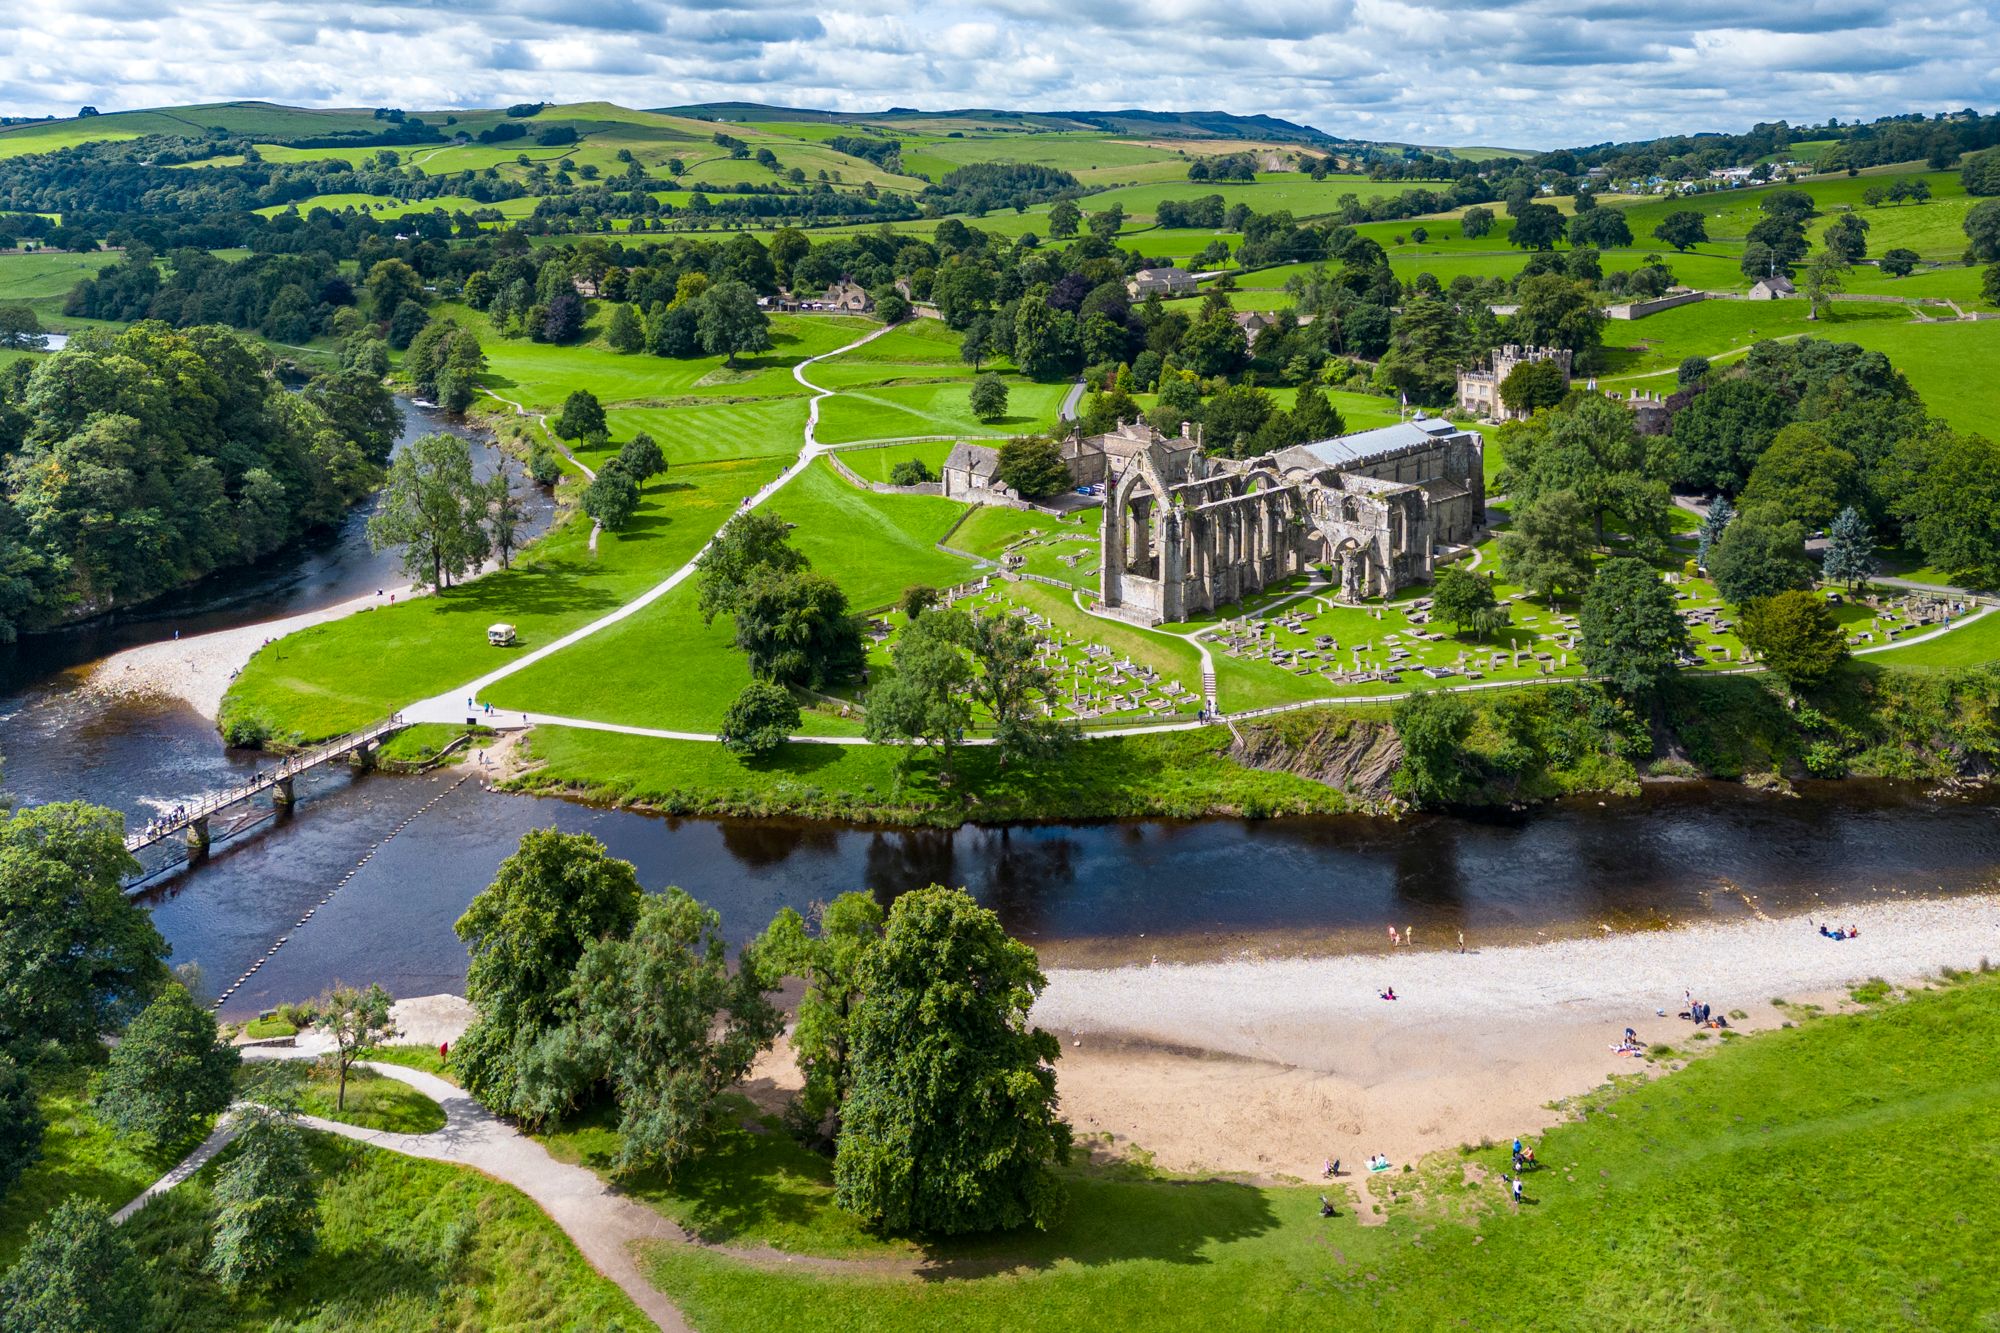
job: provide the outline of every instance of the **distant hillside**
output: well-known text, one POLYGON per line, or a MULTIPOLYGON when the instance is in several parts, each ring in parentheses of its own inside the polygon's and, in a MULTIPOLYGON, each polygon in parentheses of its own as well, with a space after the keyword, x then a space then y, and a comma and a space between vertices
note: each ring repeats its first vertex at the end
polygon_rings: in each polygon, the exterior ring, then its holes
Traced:
POLYGON ((1293 142, 1330 146, 1356 141, 1343 140, 1315 128, 1264 115, 1245 116, 1221 111, 1160 112, 1134 109, 1025 112, 986 108, 927 111, 893 106, 880 112, 851 113, 740 102, 716 102, 659 109, 664 113, 739 122, 787 122, 812 121, 837 124, 930 126, 946 121, 967 129, 983 127, 1059 131, 1092 130, 1111 133, 1182 138, 1231 138, 1264 142, 1293 142))

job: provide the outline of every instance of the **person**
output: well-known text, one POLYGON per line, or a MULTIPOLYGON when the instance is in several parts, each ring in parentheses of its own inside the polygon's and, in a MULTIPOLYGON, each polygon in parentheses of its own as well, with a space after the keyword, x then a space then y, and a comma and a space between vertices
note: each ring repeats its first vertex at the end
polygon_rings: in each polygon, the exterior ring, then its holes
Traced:
POLYGON ((1378 992, 1379 998, 1384 1000, 1393 1001, 1398 998, 1391 986, 1378 992))
POLYGON ((1465 940, 1463 930, 1460 928, 1457 932, 1458 953, 1463 954, 1466 952, 1465 947, 1465 940))
POLYGON ((1414 939, 1414 929, 1413 925, 1406 925, 1404 932, 1404 942, 1406 946, 1413 947, 1414 939))
POLYGON ((1858 937, 1858 927, 1851 924, 1846 928, 1846 938, 1853 939, 1858 937))
POLYGON ((1523 1148, 1517 1170, 1521 1167, 1532 1167, 1536 1165, 1535 1152, 1531 1145, 1523 1148))
POLYGON ((1520 1205, 1523 1201, 1523 1186, 1521 1178, 1517 1175, 1511 1179, 1511 1188, 1513 1199, 1516 1205, 1520 1205))
POLYGON ((439 1056, 441 1061, 447 1060, 449 1051, 449 1043, 446 1041, 439 1044, 439 1056))
POLYGON ((1400 946, 1401 940, 1395 927, 1391 925, 1387 927, 1387 931, 1392 947, 1400 946))
POLYGON ((1320 1195, 1320 1215, 1324 1218, 1336 1217, 1336 1210, 1334 1204, 1324 1195, 1320 1195))

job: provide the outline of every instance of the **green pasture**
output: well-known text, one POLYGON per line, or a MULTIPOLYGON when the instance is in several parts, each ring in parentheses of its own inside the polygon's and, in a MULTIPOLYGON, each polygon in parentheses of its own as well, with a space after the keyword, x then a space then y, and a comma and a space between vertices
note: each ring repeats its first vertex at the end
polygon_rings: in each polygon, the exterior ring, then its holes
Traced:
POLYGON ((1836 307, 1842 320, 1814 331, 1816 335, 1852 342, 1884 352, 1922 397, 1928 410, 1960 430, 1992 436, 2000 427, 2000 321, 1918 323, 1911 320, 1850 321, 1847 317, 1855 307, 1844 302, 1836 307))
POLYGON ((995 422, 980 422, 970 410, 970 379, 961 378, 945 383, 925 383, 849 389, 822 402, 817 435, 821 441, 832 444, 921 435, 951 435, 1001 437, 1050 429, 1056 424, 1060 403, 1071 387, 1066 383, 1011 382, 1007 416, 995 422))
POLYGON ((66 297, 78 282, 121 260, 123 254, 106 251, 79 252, 33 251, 0 254, 0 304, 26 304, 34 308, 45 326, 60 316, 66 297))
MULTIPOLYGON (((2000 1305, 2000 1287, 1982 1239, 2000 1220, 1987 1144, 2000 1134, 2000 1085, 1985 1054, 2000 1035, 2000 982, 1983 975, 1841 1016, 1799 1016, 1792 1028, 1704 1044, 1640 1011, 1632 1019, 1662 1058, 1688 1063, 1664 1077, 1632 1079, 1568 1103, 1566 1120, 1534 1142, 1541 1167, 1527 1175, 1524 1207, 1505 1198, 1506 1145, 1448 1149, 1345 1191, 1158 1174, 1139 1166, 1072 1169, 1069 1214, 1050 1231, 963 1240, 926 1249, 938 1269, 925 1277, 745 1263, 698 1247, 658 1245, 649 1252, 652 1277, 704 1330, 1067 1330, 1082 1323, 1194 1331, 1316 1326, 1386 1330, 1485 1327, 1778 1330, 1843 1327, 1980 1327, 2000 1305), (1319 1217, 1321 1192, 1335 1192, 1341 1216, 1319 1217)), ((826 1237, 812 1210, 829 1207, 805 1169, 774 1170, 763 1156, 740 1155, 732 1189, 713 1188, 737 1236, 826 1237)))
POLYGON ((0 157, 48 152, 89 142, 124 141, 154 134, 174 134, 199 139, 209 128, 221 128, 231 134, 298 137, 354 130, 376 132, 382 127, 369 110, 313 110, 249 101, 106 113, 98 116, 0 127, 0 157))
POLYGON ((317 209, 338 212, 352 210, 383 218, 393 218, 442 211, 449 214, 491 209, 510 219, 526 218, 531 214, 537 201, 531 197, 521 197, 484 204, 467 196, 451 195, 405 200, 385 196, 353 193, 317 195, 288 204, 267 206, 254 211, 266 217, 274 217, 295 209, 302 217, 317 209))
MULTIPOLYGON (((589 521, 573 516, 520 556, 511 570, 496 572, 437 595, 417 597, 296 632, 260 650, 234 682, 224 702, 224 721, 255 719, 273 736, 303 742, 354 730, 406 704, 469 681, 500 664, 506 654, 547 642, 627 602, 693 556, 741 502, 782 470, 777 459, 679 466, 645 488, 640 509, 625 531, 601 534, 596 552, 588 550, 589 521), (521 637, 517 648, 494 648, 486 642, 485 627, 499 620, 514 623, 521 637)), ((555 659, 568 665, 580 647, 555 659)))
POLYGON ((914 460, 923 462, 934 475, 939 475, 944 461, 953 447, 953 442, 946 440, 912 442, 878 447, 847 448, 839 452, 840 461, 864 479, 884 483, 890 482, 893 469, 902 462, 914 460))

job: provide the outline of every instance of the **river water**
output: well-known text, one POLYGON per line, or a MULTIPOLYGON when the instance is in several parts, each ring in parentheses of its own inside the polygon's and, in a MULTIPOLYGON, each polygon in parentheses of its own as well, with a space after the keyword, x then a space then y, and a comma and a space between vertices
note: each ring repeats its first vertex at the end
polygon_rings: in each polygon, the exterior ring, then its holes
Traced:
MULTIPOLYGON (((416 995, 460 986, 467 959, 451 925, 525 830, 550 826, 596 834, 653 888, 676 883, 718 908, 732 940, 755 934, 782 905, 802 908, 858 887, 887 897, 931 882, 970 888, 1053 965, 1287 953, 1372 946, 1388 924, 1416 927, 1420 945, 1444 943, 1462 928, 1475 943, 1799 909, 1887 897, 1988 888, 2000 863, 2000 793, 1942 799, 1870 783, 1816 784, 1794 799, 1701 782, 1656 787, 1634 800, 1568 802, 1523 816, 1111 823, 955 830, 877 830, 786 821, 680 820, 485 791, 474 768, 400 778, 327 769, 302 782, 295 812, 257 811, 198 868, 163 866, 141 891, 178 962, 199 962, 213 994, 265 959, 223 1009, 234 1017, 317 992, 335 979, 416 995)), ((364 511, 283 561, 225 576, 124 619, 31 640, 0 657, 0 742, 6 787, 18 803, 87 798, 138 818, 247 773, 263 756, 223 749, 211 724, 182 706, 110 703, 78 689, 85 663, 137 642, 266 620, 329 604, 392 582, 394 559, 367 551, 364 511)), ((406 439, 446 423, 411 405, 406 439)))

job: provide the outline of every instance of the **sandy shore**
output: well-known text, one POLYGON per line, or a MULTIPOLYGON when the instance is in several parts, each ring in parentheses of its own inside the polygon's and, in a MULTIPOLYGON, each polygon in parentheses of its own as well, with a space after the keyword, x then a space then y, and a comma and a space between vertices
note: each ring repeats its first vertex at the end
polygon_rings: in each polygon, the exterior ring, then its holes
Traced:
POLYGON ((412 588, 403 586, 361 596, 320 609, 270 621, 138 646, 109 656, 92 666, 84 688, 108 695, 165 697, 181 700, 205 718, 213 720, 234 676, 268 640, 412 596, 412 588))
POLYGON ((1328 1155, 1354 1163, 1379 1150, 1399 1163, 1435 1149, 1540 1130, 1557 1118, 1546 1106, 1643 1066, 1610 1050, 1629 1025, 1646 1041, 1688 1045, 1692 1028, 1674 1018, 1688 990, 1748 1031, 1775 1026, 1787 1017, 1771 1000, 1839 1004, 1851 984, 1877 975, 1898 984, 2000 956, 2000 895, 1842 908, 1840 922, 1860 926, 1860 938, 1837 942, 1819 937, 1802 917, 1696 926, 1681 930, 1457 952, 1387 951, 1374 956, 1052 970, 1034 1019, 1060 1036, 1065 1050, 1057 1072, 1065 1110, 1079 1132, 1105 1133, 1148 1150, 1166 1168, 1316 1177, 1328 1155), (1377 998, 1383 986, 1394 986, 1398 1001, 1377 998))

